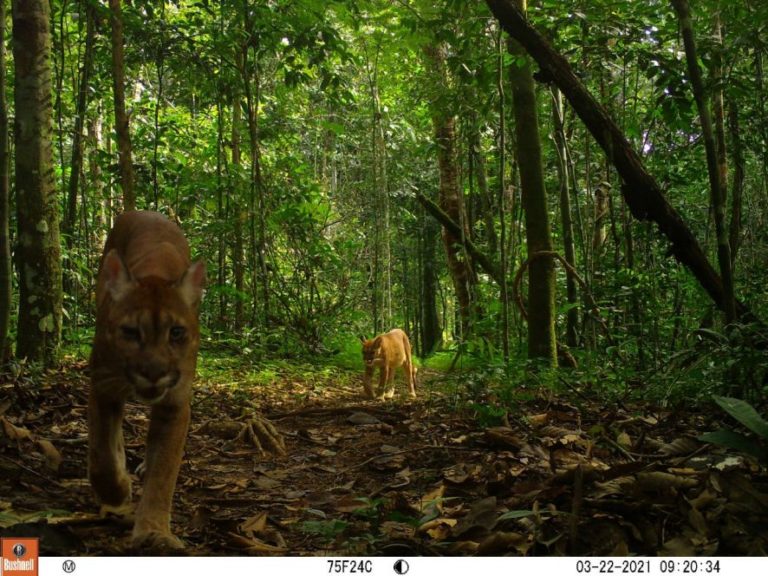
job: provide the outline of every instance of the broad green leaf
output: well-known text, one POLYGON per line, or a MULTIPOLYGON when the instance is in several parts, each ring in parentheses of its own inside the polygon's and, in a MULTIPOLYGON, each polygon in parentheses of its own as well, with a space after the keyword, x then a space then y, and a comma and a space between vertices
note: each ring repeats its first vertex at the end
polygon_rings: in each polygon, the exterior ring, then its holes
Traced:
POLYGON ((757 434, 764 439, 768 439, 768 422, 762 418, 752 406, 743 400, 728 397, 713 396, 713 398, 718 405, 730 415, 746 427, 757 434))
POLYGON ((697 438, 702 441, 734 449, 764 461, 768 458, 768 452, 764 449, 753 439, 729 430, 717 430, 719 431, 704 433, 697 438))

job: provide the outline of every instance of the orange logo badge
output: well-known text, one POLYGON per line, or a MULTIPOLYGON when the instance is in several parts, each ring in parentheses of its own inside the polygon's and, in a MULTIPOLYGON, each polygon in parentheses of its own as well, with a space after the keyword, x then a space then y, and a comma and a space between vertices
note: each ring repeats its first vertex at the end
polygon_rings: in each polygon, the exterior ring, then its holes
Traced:
POLYGON ((0 575, 5 576, 38 576, 39 542, 37 538, 2 538, 2 562, 0 565, 0 575))

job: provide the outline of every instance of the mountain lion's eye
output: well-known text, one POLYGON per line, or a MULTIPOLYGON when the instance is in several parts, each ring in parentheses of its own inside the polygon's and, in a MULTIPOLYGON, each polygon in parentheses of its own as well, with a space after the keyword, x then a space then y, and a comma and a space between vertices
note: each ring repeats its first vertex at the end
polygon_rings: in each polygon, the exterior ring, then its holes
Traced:
POLYGON ((140 330, 136 327, 127 325, 120 326, 122 336, 125 340, 133 342, 140 342, 141 338, 140 330))
POLYGON ((186 336, 187 332, 186 328, 182 326, 173 326, 170 330, 169 336, 171 341, 177 343, 183 341, 186 336))

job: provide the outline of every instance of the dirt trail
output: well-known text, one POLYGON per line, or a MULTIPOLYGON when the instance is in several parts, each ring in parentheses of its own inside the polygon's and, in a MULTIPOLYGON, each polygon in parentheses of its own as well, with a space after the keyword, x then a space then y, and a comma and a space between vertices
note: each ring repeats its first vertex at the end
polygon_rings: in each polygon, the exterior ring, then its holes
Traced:
MULTIPOLYGON (((406 503, 426 491, 447 458, 460 453, 456 448, 437 448, 446 443, 447 430, 435 407, 433 395, 422 388, 422 398, 412 402, 399 380, 395 400, 382 403, 364 400, 357 385, 319 388, 312 382, 283 379, 248 391, 199 386, 193 405, 193 422, 177 487, 173 516, 174 531, 188 542, 187 553, 204 555, 277 554, 301 555, 386 553, 393 536, 387 530, 411 530, 410 525, 381 527, 392 506, 403 506, 412 523, 419 515, 406 503), (262 414, 283 434, 287 453, 282 456, 262 452, 245 438, 236 438, 245 423, 262 414), (412 496, 391 500, 392 492, 412 496)), ((0 529, 14 522, 8 534, 41 536, 43 553, 53 555, 135 553, 126 548, 129 527, 114 519, 99 519, 85 474, 87 382, 83 363, 47 377, 44 388, 35 393, 7 384, 16 396, 7 406, 7 422, 20 431, 18 459, 11 444, 0 444, 0 517, 0 529), (55 471, 35 442, 41 439, 49 440, 62 458, 55 471)), ((148 413, 139 405, 128 405, 126 413, 126 450, 129 471, 141 464, 148 413)), ((140 493, 140 480, 134 476, 134 500, 140 493)), ((409 553, 420 553, 414 541, 409 553)))

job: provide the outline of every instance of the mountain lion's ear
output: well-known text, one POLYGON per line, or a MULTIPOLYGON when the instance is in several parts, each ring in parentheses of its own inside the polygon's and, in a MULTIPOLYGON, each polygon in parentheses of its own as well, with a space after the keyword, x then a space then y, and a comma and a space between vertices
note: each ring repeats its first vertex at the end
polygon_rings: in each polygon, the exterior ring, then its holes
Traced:
POLYGON ((102 265, 102 274, 104 278, 104 285, 111 297, 113 301, 117 302, 124 298, 134 287, 134 283, 129 273, 122 260, 115 249, 111 249, 105 256, 102 265))
POLYGON ((188 306, 195 306, 199 304, 202 299, 206 278, 206 267, 204 262, 201 260, 191 264, 180 281, 179 286, 179 290, 182 298, 188 306))

